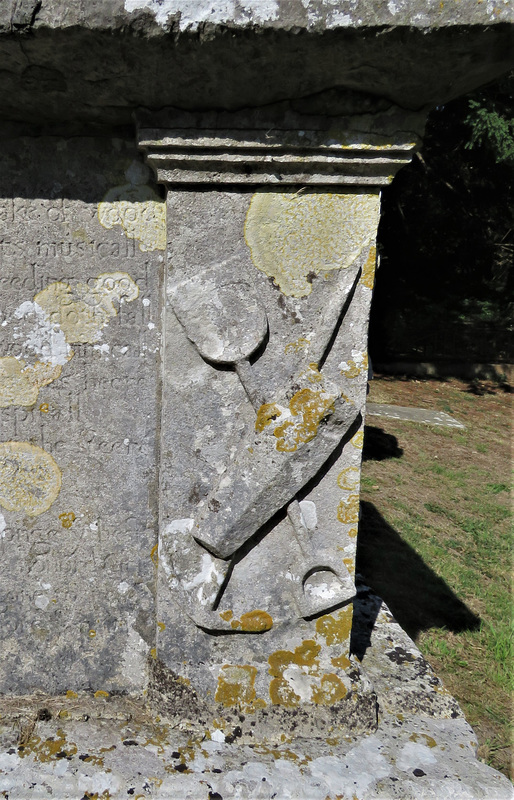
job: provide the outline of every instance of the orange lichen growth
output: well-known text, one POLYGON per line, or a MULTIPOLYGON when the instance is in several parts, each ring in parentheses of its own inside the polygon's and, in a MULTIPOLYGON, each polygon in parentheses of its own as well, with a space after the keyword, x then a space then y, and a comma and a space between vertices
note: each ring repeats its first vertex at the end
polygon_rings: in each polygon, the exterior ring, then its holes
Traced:
POLYGON ((344 524, 351 524, 358 523, 359 515, 359 494, 353 494, 340 501, 337 510, 337 519, 344 524))
POLYGON ((18 747, 18 755, 23 758, 28 755, 32 755, 37 762, 46 763, 56 760, 57 754, 64 752, 68 756, 76 755, 78 747, 74 744, 67 744, 65 734, 63 730, 59 728, 55 737, 50 737, 43 740, 37 735, 33 735, 25 742, 18 747))
POLYGON ((341 370, 341 374, 346 378, 354 378, 358 376, 361 371, 361 367, 357 365, 353 359, 349 359, 345 368, 341 370))
POLYGON ((242 614, 240 619, 241 625, 241 630, 249 632, 258 632, 270 630, 273 625, 273 618, 265 611, 258 609, 242 614))
POLYGON ((320 687, 312 686, 312 699, 314 703, 321 705, 332 705, 347 695, 347 690, 342 681, 333 673, 323 674, 320 687))
POLYGON ((321 391, 315 391, 309 388, 305 388, 298 391, 292 398, 289 404, 289 408, 296 419, 288 420, 274 430, 274 434, 277 438, 276 450, 283 452, 295 452, 299 444, 308 442, 316 436, 320 422, 334 410, 334 396, 321 391))
POLYGON ((65 512, 59 515, 60 522, 63 528, 71 528, 73 523, 76 518, 75 513, 71 511, 69 512, 65 512))
POLYGON ((363 445, 364 434, 362 430, 360 430, 352 437, 350 441, 352 445, 358 449, 362 449, 363 445))
POLYGON ((355 490, 358 485, 360 473, 358 468, 350 466, 340 472, 337 478, 337 482, 339 487, 344 490, 349 491, 355 490))
POLYGON ((322 647, 313 640, 306 640, 293 651, 279 650, 269 656, 268 661, 270 665, 269 673, 272 677, 269 689, 272 704, 290 707, 297 706, 301 698, 293 689, 283 675, 284 671, 292 665, 316 670, 319 665, 317 657, 322 647))
POLYGON ((345 670, 351 667, 351 663, 349 659, 345 654, 340 656, 331 658, 331 662, 333 666, 341 668, 345 670))
POLYGON ((347 557, 342 559, 350 575, 354 575, 355 573, 355 562, 354 558, 350 557, 347 557))
POLYGON ((410 737, 409 737, 411 741, 416 742, 421 738, 425 740, 426 745, 431 748, 437 747, 437 743, 434 738, 426 734, 413 732, 410 737))
POLYGON ((218 679, 218 684, 215 696, 215 701, 221 703, 226 707, 237 707, 244 712, 248 713, 258 708, 262 708, 266 705, 263 700, 256 698, 256 693, 254 684, 257 673, 257 668, 249 665, 224 665, 218 679))
POLYGON ((374 283, 375 270, 376 260, 376 247, 372 246, 370 249, 368 257, 364 265, 360 281, 362 285, 363 285, 370 289, 373 289, 374 283))
POLYGON ((218 614, 226 622, 230 622, 231 626, 234 630, 239 629, 245 632, 252 632, 254 633, 263 632, 271 629, 273 625, 273 618, 265 611, 257 609, 242 614, 240 619, 233 618, 233 614, 232 610, 226 610, 218 614))
POLYGON ((308 347, 310 343, 309 340, 303 337, 299 337, 296 341, 286 344, 284 350, 286 354, 289 352, 293 352, 297 353, 308 347))
POLYGON ((281 411, 275 403, 268 403, 262 405, 257 412, 257 417, 255 427, 256 432, 262 432, 267 425, 281 415, 281 411))
POLYGON ((349 639, 352 625, 353 607, 351 604, 337 612, 325 615, 316 620, 316 627, 317 633, 323 637, 328 645, 340 644, 349 639))

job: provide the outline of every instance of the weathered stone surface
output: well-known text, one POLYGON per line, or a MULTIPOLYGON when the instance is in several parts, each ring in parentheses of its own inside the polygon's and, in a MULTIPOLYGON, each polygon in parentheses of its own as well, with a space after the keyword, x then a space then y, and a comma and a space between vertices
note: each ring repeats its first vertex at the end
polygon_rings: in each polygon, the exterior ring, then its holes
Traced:
POLYGON ((425 424, 449 427, 464 428, 466 426, 445 412, 427 409, 404 407, 382 403, 367 403, 367 414, 373 416, 381 416, 389 418, 415 422, 425 424))
POLYGON ((107 796, 114 798, 129 796, 184 800, 228 800, 277 797, 281 800, 351 800, 512 800, 512 786, 506 778, 475 759, 476 739, 457 705, 380 600, 363 587, 356 604, 355 647, 359 650, 363 667, 376 677, 381 715, 377 731, 361 737, 343 735, 336 725, 329 731, 312 731, 309 736, 285 734, 273 745, 258 739, 244 741, 241 735, 246 719, 235 715, 231 725, 207 719, 202 730, 192 730, 186 721, 179 725, 163 716, 156 718, 147 709, 125 698, 88 696, 20 698, 3 707, 0 722, 0 791, 8 792, 10 800, 55 797, 107 796), (402 698, 401 711, 391 703, 392 686, 402 698), (392 653, 403 654, 404 658, 391 658, 392 653))
POLYGON ((299 0, 285 3, 278 0, 208 3, 185 0, 103 0, 93 3, 64 4, 58 0, 29 1, 7 0, 0 10, 0 98, 3 117, 46 124, 85 121, 98 125, 130 123, 133 109, 139 105, 156 110, 166 105, 189 109, 237 109, 289 99, 303 100, 302 109, 345 115, 384 108, 384 100, 408 109, 445 102, 513 68, 513 11, 510 0, 495 3, 395 0, 390 2, 299 0))
POLYGON ((0 628, 2 632, 0 691, 17 694, 43 688, 55 692, 83 689, 141 692, 146 684, 146 656, 155 643, 155 568, 150 555, 156 543, 155 456, 157 417, 158 286, 165 239, 165 206, 132 144, 118 139, 27 139, 2 140, 0 177, 1 201, 0 283, 2 296, 0 338, 0 628))
MULTIPOLYGON (((447 758, 448 739, 470 735, 453 702, 409 643, 388 631, 369 667, 376 690, 351 652, 353 604, 357 620, 373 616, 376 599, 355 598, 355 543, 367 368, 366 333, 374 270, 380 191, 419 144, 426 109, 507 70, 512 64, 513 15, 509 5, 474 4, 466 13, 452 3, 232 2, 205 5, 181 0, 102 0, 69 8, 55 0, 12 0, 0 9, 0 100, 2 104, 0 280, 5 288, 0 322, 0 528, 3 656, 0 692, 26 695, 3 702, 3 714, 22 724, 16 743, 0 757, 0 781, 22 798, 29 782, 41 795, 55 779, 55 795, 135 792, 140 782, 125 757, 119 758, 119 734, 139 776, 148 774, 140 790, 157 796, 430 796, 449 786, 454 795, 461 773, 471 765, 461 754, 447 758), (139 698, 144 694, 165 712, 171 727, 160 729, 130 700, 104 701, 110 693, 139 698), (168 199, 133 149, 133 122, 137 118, 139 143, 168 199), (31 716, 39 690, 62 694, 31 716), (404 737, 399 708, 412 711, 404 737)), ((506 784, 473 761, 466 797, 506 784)), ((1 733, 9 748, 14 742, 9 726, 1 733)), ((368 642, 353 631, 362 655, 368 642)))

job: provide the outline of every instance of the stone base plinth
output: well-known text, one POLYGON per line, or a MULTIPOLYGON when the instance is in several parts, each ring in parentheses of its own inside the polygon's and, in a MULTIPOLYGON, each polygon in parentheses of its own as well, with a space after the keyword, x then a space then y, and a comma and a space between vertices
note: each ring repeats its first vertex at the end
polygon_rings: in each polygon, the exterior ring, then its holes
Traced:
POLYGON ((513 795, 509 780, 476 759, 476 737, 457 704, 442 685, 408 636, 402 631, 380 599, 361 588, 355 608, 353 647, 376 690, 380 711, 377 729, 367 734, 344 736, 337 730, 306 732, 299 723, 300 736, 282 735, 281 741, 265 743, 259 737, 257 724, 254 738, 238 735, 245 725, 224 731, 214 719, 202 726, 172 720, 148 711, 144 704, 123 697, 85 696, 5 698, 0 707, 0 793, 12 800, 31 798, 152 798, 182 800, 221 800, 255 798, 309 800, 367 800, 401 798, 405 800, 453 799, 468 800, 509 800, 513 795))

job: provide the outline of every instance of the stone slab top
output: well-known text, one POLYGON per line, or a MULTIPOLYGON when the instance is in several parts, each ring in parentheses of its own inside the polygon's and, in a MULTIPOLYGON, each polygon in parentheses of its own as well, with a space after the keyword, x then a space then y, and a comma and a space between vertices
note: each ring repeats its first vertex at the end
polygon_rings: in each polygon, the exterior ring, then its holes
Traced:
POLYGON ((425 424, 457 428, 465 429, 465 425, 460 422, 443 411, 434 411, 429 409, 413 408, 380 403, 367 403, 367 413, 372 416, 381 416, 387 418, 415 422, 425 424))
POLYGON ((64 3, 59 0, 3 0, 0 4, 0 105, 3 119, 41 125, 81 121, 100 126, 131 124, 133 111, 140 106, 154 110, 167 106, 189 110, 240 109, 295 99, 305 103, 306 113, 349 116, 383 110, 384 102, 415 110, 443 103, 504 74, 514 67, 514 8, 510 0, 445 0, 379 0, 248 0, 242 3, 230 0, 207 3, 203 0, 104 0, 64 3))
POLYGON ((204 0, 96 0, 92 2, 79 2, 63 3, 59 0, 6 0, 2 16, 7 24, 17 27, 34 17, 34 27, 68 28, 78 26, 94 29, 120 30, 146 15, 148 34, 158 28, 164 31, 210 32, 215 26, 223 26, 233 30, 258 28, 304 31, 316 31, 385 26, 402 26, 423 29, 464 25, 482 26, 512 21, 513 15, 511 0, 468 0, 464 2, 457 0, 378 0, 290 0, 286 3, 276 0, 219 0, 211 3, 204 0))

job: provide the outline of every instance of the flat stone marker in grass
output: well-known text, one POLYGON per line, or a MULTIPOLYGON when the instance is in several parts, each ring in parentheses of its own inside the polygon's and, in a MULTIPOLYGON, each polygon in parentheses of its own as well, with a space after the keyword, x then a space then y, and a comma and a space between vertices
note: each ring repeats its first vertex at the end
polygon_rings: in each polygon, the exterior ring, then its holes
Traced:
POLYGON ((366 407, 367 414, 371 416, 381 416, 386 418, 447 427, 465 429, 465 425, 460 422, 445 412, 419 408, 411 408, 382 403, 368 403, 366 407))

